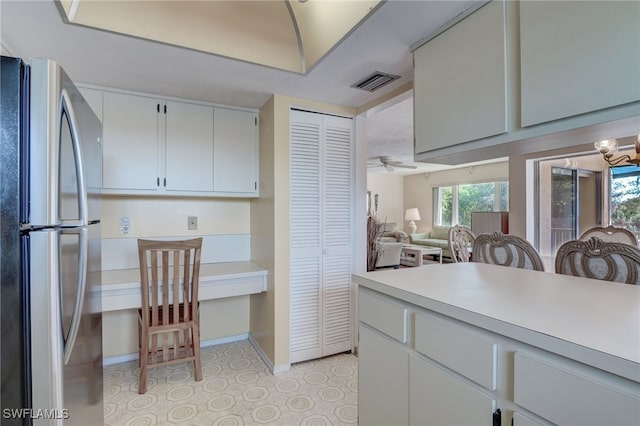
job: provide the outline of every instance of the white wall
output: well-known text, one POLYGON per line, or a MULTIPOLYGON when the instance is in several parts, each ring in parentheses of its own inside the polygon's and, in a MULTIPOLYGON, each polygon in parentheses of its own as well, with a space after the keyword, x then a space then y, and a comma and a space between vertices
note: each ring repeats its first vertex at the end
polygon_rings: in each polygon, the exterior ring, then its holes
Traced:
POLYGON ((404 176, 391 174, 384 172, 380 173, 367 173, 367 191, 371 191, 371 201, 373 206, 375 193, 378 195, 378 204, 377 217, 379 222, 398 223, 398 229, 407 231, 407 225, 404 221, 404 176))
POLYGON ((416 222, 418 233, 429 231, 431 229, 433 221, 433 205, 432 195, 434 187, 456 184, 463 184, 509 180, 509 162, 505 161, 485 165, 475 166, 471 168, 466 167, 436 172, 431 172, 427 174, 423 173, 404 177, 404 202, 406 208, 413 207, 418 207, 421 217, 421 221, 416 222))

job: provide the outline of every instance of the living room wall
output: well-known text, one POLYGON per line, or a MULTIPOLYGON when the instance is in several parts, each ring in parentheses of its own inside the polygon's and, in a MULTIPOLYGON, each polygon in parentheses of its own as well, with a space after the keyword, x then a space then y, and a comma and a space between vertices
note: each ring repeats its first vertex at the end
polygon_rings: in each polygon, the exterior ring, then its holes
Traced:
POLYGON ((378 202, 377 218, 379 222, 398 223, 398 229, 406 231, 404 219, 404 176, 390 174, 386 172, 380 173, 367 173, 367 191, 371 191, 372 205, 374 201, 374 195, 378 194, 379 204, 378 202))
POLYGON ((405 208, 416 207, 419 209, 421 220, 416 222, 418 233, 422 232, 426 232, 431 229, 433 221, 433 203, 432 196, 434 187, 458 184, 463 184, 487 182, 502 180, 509 180, 509 161, 503 161, 490 164, 458 168, 442 171, 426 173, 404 176, 404 204, 405 208))

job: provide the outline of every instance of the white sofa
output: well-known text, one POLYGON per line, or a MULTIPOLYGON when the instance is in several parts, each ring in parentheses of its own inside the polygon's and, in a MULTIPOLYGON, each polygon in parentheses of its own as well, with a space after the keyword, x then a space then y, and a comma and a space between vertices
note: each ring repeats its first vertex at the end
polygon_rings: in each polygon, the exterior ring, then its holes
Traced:
POLYGON ((410 238, 408 234, 403 231, 399 230, 396 223, 392 222, 388 223, 380 223, 380 236, 377 241, 384 242, 397 242, 402 243, 409 244, 410 238))

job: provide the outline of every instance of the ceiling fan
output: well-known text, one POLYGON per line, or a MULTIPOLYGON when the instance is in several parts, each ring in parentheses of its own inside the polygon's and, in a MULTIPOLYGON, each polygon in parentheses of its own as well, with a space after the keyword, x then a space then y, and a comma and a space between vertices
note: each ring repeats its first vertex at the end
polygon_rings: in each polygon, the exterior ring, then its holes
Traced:
POLYGON ((395 170, 395 168, 416 169, 417 166, 409 164, 405 164, 400 161, 392 160, 391 157, 385 156, 379 156, 381 157, 376 157, 369 159, 368 168, 383 167, 390 172, 395 170), (372 159, 375 162, 371 162, 372 159))

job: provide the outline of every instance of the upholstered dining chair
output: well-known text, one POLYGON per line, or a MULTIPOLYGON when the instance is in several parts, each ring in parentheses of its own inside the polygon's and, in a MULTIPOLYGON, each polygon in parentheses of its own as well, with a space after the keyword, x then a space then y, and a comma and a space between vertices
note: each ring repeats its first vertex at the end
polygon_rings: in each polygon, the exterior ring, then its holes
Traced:
POLYGON ((139 311, 139 350, 140 370, 139 393, 144 394, 147 389, 147 369, 164 365, 188 361, 193 361, 196 381, 202 380, 202 372, 200 356, 199 314, 198 291, 202 238, 176 241, 138 240, 141 284, 141 307, 139 311))
POLYGON ((451 254, 451 260, 455 263, 469 262, 471 257, 470 249, 477 236, 472 232, 470 228, 460 225, 455 225, 450 228, 448 233, 449 247, 451 254))
POLYGON ((555 265, 556 273, 630 284, 640 284, 640 249, 629 244, 617 242, 608 242, 596 237, 592 237, 588 240, 571 240, 560 246, 556 255, 555 265))
POLYGON ((638 245, 637 239, 633 233, 623 228, 615 227, 610 225, 606 227, 594 227, 587 230, 580 236, 579 240, 587 241, 592 237, 596 237, 607 242, 618 242, 632 245, 637 247, 638 245))
POLYGON ((540 271, 544 271, 543 263, 539 255, 533 246, 527 241, 517 236, 504 234, 499 232, 495 232, 491 234, 481 234, 477 236, 473 244, 473 261, 475 262, 492 264, 540 271))

